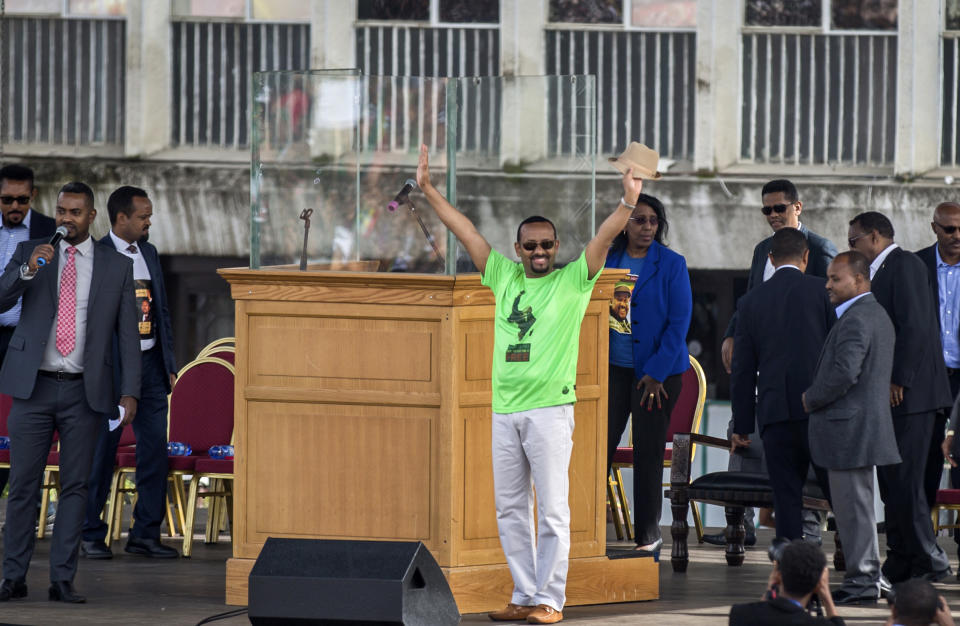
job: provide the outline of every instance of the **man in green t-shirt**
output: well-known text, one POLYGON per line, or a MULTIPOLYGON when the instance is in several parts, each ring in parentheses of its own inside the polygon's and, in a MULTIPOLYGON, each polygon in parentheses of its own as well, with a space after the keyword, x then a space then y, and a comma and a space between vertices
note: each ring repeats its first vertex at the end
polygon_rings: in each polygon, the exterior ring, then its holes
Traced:
POLYGON ((623 196, 616 210, 603 223, 577 260, 556 271, 553 264, 560 243, 553 223, 540 216, 529 217, 520 224, 514 246, 521 263, 513 262, 492 248, 470 220, 451 205, 430 182, 427 147, 422 145, 416 181, 441 221, 456 235, 481 273, 483 281, 495 294, 495 339, 492 378, 492 455, 498 528, 502 547, 515 585, 511 601, 504 609, 490 614, 493 620, 523 620, 540 625, 561 622, 570 544, 569 481, 568 474, 574 424, 573 412, 580 325, 613 238, 624 229, 643 186, 628 167, 623 177, 623 196), (533 532, 533 500, 531 477, 536 488, 538 512, 537 537, 533 532))

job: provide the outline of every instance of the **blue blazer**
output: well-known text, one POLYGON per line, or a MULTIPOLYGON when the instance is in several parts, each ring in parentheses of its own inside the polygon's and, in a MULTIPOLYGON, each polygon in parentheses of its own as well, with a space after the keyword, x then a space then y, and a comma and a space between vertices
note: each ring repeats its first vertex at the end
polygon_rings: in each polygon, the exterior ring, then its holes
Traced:
MULTIPOLYGON (((162 350, 163 360, 167 373, 178 373, 174 351, 171 321, 162 270, 159 259, 159 255, 156 247, 145 240, 140 240, 137 245, 146 263, 151 276, 152 286, 152 294, 155 301, 153 309, 157 332, 157 344, 162 350)), ((112 239, 109 233, 99 241, 112 249, 116 249, 112 239)), ((170 393, 169 375, 164 378, 166 393, 170 393)))
MULTIPOLYGON (((689 368, 689 357, 686 341, 692 314, 692 294, 687 266, 683 256, 654 241, 649 248, 646 258, 633 290, 631 301, 631 320, 634 368, 637 379, 647 375, 662 383, 669 376, 682 373, 689 368)), ((604 267, 618 267, 626 251, 623 249, 609 252, 604 267)))

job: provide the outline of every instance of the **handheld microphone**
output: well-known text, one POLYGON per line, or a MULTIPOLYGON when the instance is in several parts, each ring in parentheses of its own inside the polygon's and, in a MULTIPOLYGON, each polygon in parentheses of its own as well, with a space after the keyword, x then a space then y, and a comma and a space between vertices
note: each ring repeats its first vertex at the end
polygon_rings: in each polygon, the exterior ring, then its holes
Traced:
MULTIPOLYGON (((56 247, 56 246, 68 233, 67 228, 61 225, 57 228, 55 232, 49 241, 49 245, 56 247)), ((44 266, 47 262, 45 258, 39 257, 37 261, 38 266, 44 266)))
POLYGON ((407 179, 399 193, 396 196, 387 206, 388 210, 392 212, 396 210, 399 206, 405 202, 410 192, 418 188, 416 181, 413 179, 407 179))

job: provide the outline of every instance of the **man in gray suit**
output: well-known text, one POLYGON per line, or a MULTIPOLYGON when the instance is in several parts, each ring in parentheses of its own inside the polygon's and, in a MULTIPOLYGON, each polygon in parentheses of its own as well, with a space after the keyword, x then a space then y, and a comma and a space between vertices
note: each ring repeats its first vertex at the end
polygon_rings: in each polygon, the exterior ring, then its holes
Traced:
POLYGON ((4 539, 3 579, 0 583, 0 602, 27 596, 25 578, 33 552, 39 484, 55 430, 60 435, 60 496, 50 553, 49 599, 77 604, 86 600, 73 590, 81 529, 85 512, 87 483, 103 416, 118 414, 115 398, 119 396, 123 424, 134 420, 140 386, 141 363, 131 261, 108 246, 94 242, 88 231, 96 215, 93 192, 86 184, 74 182, 62 187, 58 196, 55 221, 67 231, 55 249, 45 238, 20 243, 0 278, 0 312, 10 308, 22 297, 22 317, 12 337, 0 373, 0 392, 14 397, 8 423, 11 442, 11 473, 4 539), (118 337, 121 380, 118 395, 113 392, 112 341, 115 333, 118 337))
POLYGON ((889 402, 889 383, 893 365, 895 332, 888 315, 870 291, 869 263, 864 255, 854 250, 838 254, 828 269, 827 292, 837 310, 838 320, 828 335, 821 353, 812 384, 803 394, 804 409, 809 413, 809 438, 812 461, 828 470, 831 502, 847 560, 843 586, 832 594, 837 604, 875 604, 880 594, 880 563, 874 509, 874 466, 900 463, 889 402))

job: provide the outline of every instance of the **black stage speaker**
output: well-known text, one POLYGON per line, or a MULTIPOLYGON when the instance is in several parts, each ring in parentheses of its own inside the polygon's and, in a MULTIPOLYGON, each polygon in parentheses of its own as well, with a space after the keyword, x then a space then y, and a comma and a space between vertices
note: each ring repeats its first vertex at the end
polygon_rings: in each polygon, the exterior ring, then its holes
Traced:
POLYGON ((399 542, 268 538, 249 576, 248 607, 250 622, 256 625, 367 625, 442 626, 459 624, 460 615, 445 577, 431 554, 421 542, 399 542))

